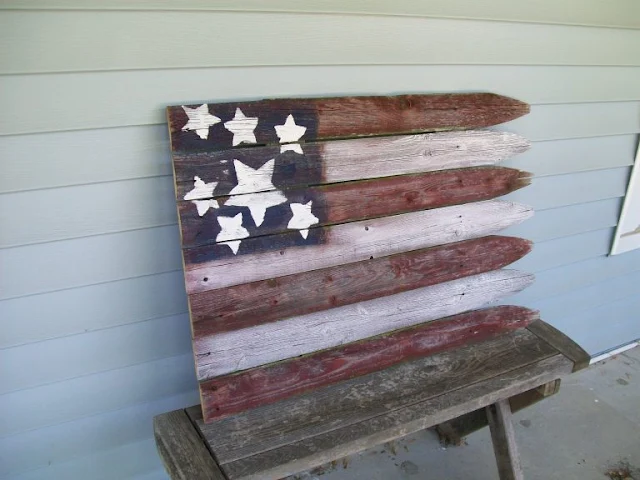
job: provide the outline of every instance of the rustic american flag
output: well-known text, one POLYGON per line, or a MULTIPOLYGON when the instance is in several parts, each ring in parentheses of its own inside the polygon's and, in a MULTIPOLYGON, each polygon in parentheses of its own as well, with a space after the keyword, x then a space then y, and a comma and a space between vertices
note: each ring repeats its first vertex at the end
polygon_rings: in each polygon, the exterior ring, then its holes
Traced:
MULTIPOLYGON (((271 100, 236 103, 169 106, 168 113, 187 288, 189 298, 198 378, 201 384, 205 420, 213 419, 311 389, 347 376, 382 368, 380 360, 339 375, 330 366, 354 353, 338 347, 367 339, 367 352, 386 347, 375 336, 408 327, 425 328, 422 323, 474 310, 530 284, 531 275, 499 269, 528 253, 531 244, 521 239, 494 236, 499 230, 530 217, 531 208, 494 199, 529 184, 529 173, 494 165, 502 159, 526 150, 529 142, 513 134, 475 129, 497 124, 527 113, 527 104, 493 94, 459 94, 271 100), (299 355, 309 355, 303 369, 299 355)), ((491 310, 459 321, 461 332, 471 323, 487 333, 492 322, 507 329, 520 324, 509 310, 491 310)), ((423 330, 397 338, 426 338, 423 330)), ((393 361, 417 354, 413 346, 393 361)), ((433 345, 417 350, 423 355, 433 351, 433 345)))

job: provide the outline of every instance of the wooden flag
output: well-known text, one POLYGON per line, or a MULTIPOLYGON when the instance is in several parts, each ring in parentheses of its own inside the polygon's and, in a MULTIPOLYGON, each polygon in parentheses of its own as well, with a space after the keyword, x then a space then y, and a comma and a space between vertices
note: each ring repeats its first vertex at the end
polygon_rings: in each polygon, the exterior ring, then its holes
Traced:
POLYGON ((206 422, 415 359, 527 325, 538 314, 520 307, 480 308, 525 288, 534 280, 531 274, 501 269, 528 254, 531 242, 494 234, 533 215, 530 207, 495 199, 530 184, 530 174, 495 164, 530 147, 526 140, 514 134, 476 129, 512 120, 528 112, 529 106, 517 100, 488 93, 389 96, 385 97, 348 97, 182 105, 168 108, 177 203, 196 364, 206 422))

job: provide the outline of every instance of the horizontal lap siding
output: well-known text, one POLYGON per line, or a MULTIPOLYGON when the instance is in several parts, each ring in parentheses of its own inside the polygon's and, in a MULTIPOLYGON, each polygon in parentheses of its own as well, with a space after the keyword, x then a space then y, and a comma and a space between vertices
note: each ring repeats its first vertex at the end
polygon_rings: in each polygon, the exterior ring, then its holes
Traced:
POLYGON ((533 186, 510 195, 509 199, 531 204, 538 210, 534 218, 502 233, 535 240, 535 250, 513 267, 537 273, 538 283, 513 297, 513 302, 541 309, 544 318, 573 337, 594 354, 640 336, 634 314, 639 308, 628 286, 640 280, 640 252, 606 258, 640 131, 640 58, 632 46, 640 41, 640 30, 604 26, 635 27, 636 5, 625 0, 616 9, 581 6, 575 14, 559 13, 554 1, 531 12, 528 6, 496 0, 479 13, 475 1, 447 2, 438 6, 426 2, 306 3, 279 1, 268 8, 314 12, 301 14, 241 12, 264 7, 254 2, 212 5, 191 0, 183 13, 164 0, 136 3, 60 0, 52 4, 33 0, 0 6, 0 40, 11 47, 0 54, 0 154, 3 170, 0 181, 0 275, 0 364, 13 366, 0 372, 0 411, 11 413, 0 418, 0 477, 28 480, 47 478, 164 478, 152 438, 152 415, 198 402, 179 246, 164 109, 165 105, 208 100, 258 99, 265 97, 488 90, 532 103, 532 114, 497 128, 515 132, 533 140, 533 149, 501 164, 533 172, 533 186), (201 36, 217 38, 215 46, 192 45, 189 37, 166 34, 202 24, 201 36), (248 47, 227 48, 230 36, 240 32, 248 47), (278 46, 293 33, 298 32, 296 44, 286 51, 278 46), (512 22, 596 25, 590 28, 512 22), (503 22, 461 20, 468 16, 503 22), (30 365, 28 376, 18 365, 30 365), (44 397, 50 407, 39 408, 44 397))
MULTIPOLYGON (((615 10, 599 0, 565 0, 563 9, 556 8, 555 0, 538 0, 533 4, 515 5, 509 0, 496 0, 479 4, 474 0, 459 0, 455 2, 446 2, 415 0, 406 0, 402 2, 390 3, 385 0, 357 0, 349 2, 338 0, 310 0, 302 4, 296 0, 279 0, 270 2, 269 11, 280 12, 301 12, 347 14, 458 18, 574 25, 605 26, 625 28, 640 27, 640 8, 634 0, 617 0, 615 10)), ((106 4, 103 0, 6 0, 3 5, 7 8, 15 9, 36 10, 44 8, 66 10, 149 10, 153 11, 176 10, 176 4, 170 0, 112 0, 106 4)), ((265 11, 264 3, 260 0, 246 0, 241 3, 233 0, 225 0, 213 2, 206 0, 191 0, 180 4, 180 10, 213 11, 265 11)))
POLYGON ((583 65, 640 66, 640 54, 635 47, 640 40, 640 31, 633 29, 585 28, 578 26, 545 25, 451 19, 375 16, 350 16, 311 14, 210 12, 86 11, 5 11, 0 19, 0 41, 5 45, 21 47, 0 50, 0 74, 140 69, 280 65, 456 64, 583 65), (110 51, 97 56, 107 36, 110 42, 110 51))

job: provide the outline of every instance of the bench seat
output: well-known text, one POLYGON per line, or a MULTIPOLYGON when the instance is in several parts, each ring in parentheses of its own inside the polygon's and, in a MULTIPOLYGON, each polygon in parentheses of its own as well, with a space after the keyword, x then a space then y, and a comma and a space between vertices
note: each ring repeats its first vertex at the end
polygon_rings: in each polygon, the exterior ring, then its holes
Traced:
POLYGON ((277 479, 332 461, 408 434, 452 420, 553 381, 587 365, 590 357, 572 341, 551 326, 539 320, 527 327, 499 335, 486 340, 396 365, 392 367, 205 424, 203 420, 200 405, 155 417, 155 433, 159 451, 172 478, 226 478, 230 480, 277 479))

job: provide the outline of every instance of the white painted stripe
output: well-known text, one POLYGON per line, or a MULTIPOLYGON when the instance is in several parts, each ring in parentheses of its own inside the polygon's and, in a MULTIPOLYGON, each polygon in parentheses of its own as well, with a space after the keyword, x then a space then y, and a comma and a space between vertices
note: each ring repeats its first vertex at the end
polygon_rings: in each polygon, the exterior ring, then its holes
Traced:
POLYGON ((504 159, 526 151, 530 145, 525 138, 511 133, 480 130, 469 130, 413 135, 401 135, 390 137, 363 138, 348 140, 323 142, 322 157, 324 172, 324 179, 327 183, 392 176, 398 175, 496 164, 504 159))

